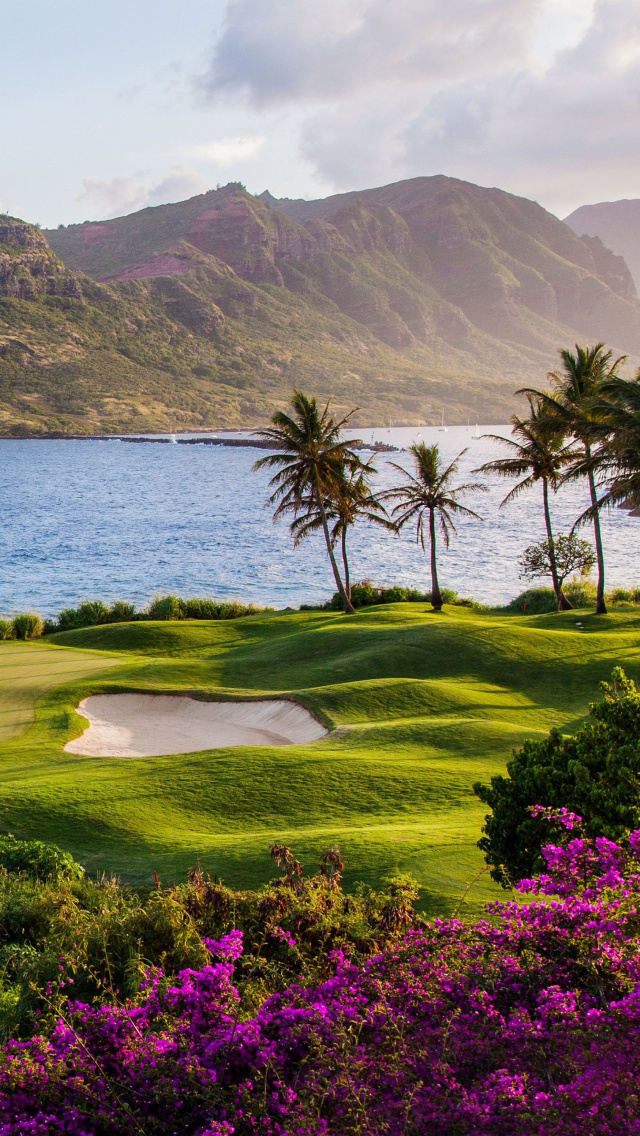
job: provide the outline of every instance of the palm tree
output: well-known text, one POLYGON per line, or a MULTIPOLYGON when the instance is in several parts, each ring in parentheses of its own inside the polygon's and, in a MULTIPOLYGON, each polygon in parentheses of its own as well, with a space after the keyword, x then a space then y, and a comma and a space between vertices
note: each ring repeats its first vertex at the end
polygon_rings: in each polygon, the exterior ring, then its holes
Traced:
MULTIPOLYGON (((363 462, 357 470, 343 470, 341 477, 332 490, 332 495, 325 505, 327 519, 332 523, 331 536, 333 546, 340 540, 346 594, 351 598, 350 572, 347 551, 347 537, 349 529, 360 517, 396 532, 396 526, 389 518, 384 506, 371 490, 369 478, 378 472, 369 461, 363 462)), ((295 546, 310 533, 322 527, 322 520, 315 499, 310 496, 306 500, 304 509, 291 525, 295 546)))
POLYGON ((478 514, 461 504, 458 498, 471 491, 486 491, 486 487, 479 483, 451 484, 458 471, 458 462, 468 450, 464 450, 447 467, 442 466, 438 445, 428 446, 423 441, 408 447, 414 462, 414 473, 409 472, 401 466, 391 463, 393 467, 408 478, 403 484, 385 491, 380 496, 397 502, 392 511, 397 531, 410 521, 416 522, 416 540, 425 552, 425 528, 428 524, 431 568, 431 602, 434 610, 441 611, 443 603, 437 572, 436 517, 446 546, 450 544, 450 534, 456 530, 452 515, 467 515, 482 520, 478 514))
POLYGON ((292 416, 278 410, 271 418, 272 427, 259 432, 256 436, 276 451, 254 462, 253 470, 264 468, 277 470, 269 483, 273 491, 269 499, 270 504, 275 504, 274 521, 286 514, 294 514, 291 529, 295 539, 295 522, 311 501, 316 510, 323 533, 336 585, 346 612, 355 612, 340 575, 334 552, 334 544, 329 531, 328 504, 337 494, 338 486, 347 474, 354 475, 363 463, 340 433, 355 410, 338 420, 329 414, 329 403, 320 411, 316 399, 307 397, 302 391, 294 390, 291 400, 292 416))
POLYGON ((521 493, 538 483, 542 484, 543 502, 549 557, 549 564, 558 610, 568 610, 573 606, 564 593, 558 571, 549 502, 549 489, 557 491, 562 472, 577 453, 571 446, 566 445, 562 430, 551 421, 549 414, 542 409, 540 401, 529 395, 529 416, 523 419, 514 414, 510 419, 513 429, 511 439, 493 435, 483 435, 508 447, 511 451, 510 456, 487 462, 474 472, 485 473, 496 473, 504 477, 516 477, 520 479, 501 502, 501 508, 519 497, 521 493))
POLYGON ((629 502, 629 508, 637 508, 640 504, 640 368, 635 378, 629 381, 616 375, 603 387, 603 396, 595 407, 595 415, 602 425, 605 436, 602 445, 600 468, 607 492, 598 500, 599 509, 629 502))
POLYGON ((626 357, 622 356, 614 360, 612 351, 606 349, 604 343, 597 343, 594 347, 575 345, 575 354, 568 350, 560 350, 562 365, 561 369, 548 375, 555 388, 552 394, 527 389, 517 392, 536 397, 552 422, 567 435, 571 435, 581 444, 582 450, 564 476, 563 481, 586 475, 590 492, 591 508, 579 518, 577 524, 588 518, 593 520, 598 574, 596 612, 606 615, 605 588, 605 569, 600 520, 600 512, 595 479, 595 474, 605 454, 602 444, 607 434, 606 426, 597 418, 597 408, 607 388, 618 376, 618 369, 626 357))

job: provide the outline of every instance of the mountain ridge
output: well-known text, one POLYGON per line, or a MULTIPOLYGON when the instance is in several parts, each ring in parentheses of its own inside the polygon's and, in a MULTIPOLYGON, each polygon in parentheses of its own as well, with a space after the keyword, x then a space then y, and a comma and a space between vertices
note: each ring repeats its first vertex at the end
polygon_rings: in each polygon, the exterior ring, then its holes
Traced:
POLYGON ((615 201, 608 201, 579 207, 563 220, 579 235, 600 239, 613 251, 624 258, 635 280, 636 287, 640 292, 640 199, 622 199, 615 201))
POLYGON ((444 406, 448 421, 503 421, 518 405, 512 392, 530 381, 539 384, 556 361, 558 347, 600 338, 640 361, 640 305, 627 265, 596 238, 582 238, 535 202, 439 175, 309 202, 250 195, 238 182, 174 204, 146 208, 124 217, 42 231, 15 220, 30 248, 0 234, 0 430, 42 428, 78 432, 198 429, 262 424, 296 384, 335 401, 336 409, 358 404, 360 424, 437 422, 444 406), (58 294, 59 289, 76 287, 78 296, 58 294))

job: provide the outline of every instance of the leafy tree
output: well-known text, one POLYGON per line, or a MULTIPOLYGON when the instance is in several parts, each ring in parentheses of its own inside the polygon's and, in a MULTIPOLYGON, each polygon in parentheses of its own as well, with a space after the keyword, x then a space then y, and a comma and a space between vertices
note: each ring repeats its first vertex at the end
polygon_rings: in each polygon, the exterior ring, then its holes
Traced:
POLYGON ((582 816, 587 836, 619 840, 629 829, 640 827, 640 693, 620 668, 615 668, 610 683, 602 683, 603 701, 590 705, 590 720, 573 736, 564 736, 556 728, 542 741, 527 740, 507 765, 508 776, 494 776, 489 787, 479 783, 473 784, 474 793, 493 810, 485 819, 484 835, 478 843, 492 869, 491 876, 505 887, 542 869, 542 848, 550 839, 548 824, 528 811, 534 805, 568 809, 582 816))
POLYGON ((595 563, 595 553, 590 543, 572 533, 567 535, 559 534, 552 543, 549 539, 529 546, 525 549, 520 560, 521 576, 531 578, 552 576, 558 583, 561 591, 566 578, 574 572, 579 572, 586 576, 595 563))
POLYGON ((403 484, 385 491, 380 497, 397 502, 391 511, 398 531, 408 522, 416 522, 416 540, 425 552, 425 526, 428 530, 431 571, 431 600, 434 610, 441 611, 443 598, 439 585, 437 571, 436 518, 446 547, 450 546, 450 534, 457 532, 452 515, 466 515, 482 520, 478 514, 460 503, 459 498, 472 491, 486 491, 486 487, 479 483, 453 484, 460 459, 468 451, 464 450, 447 467, 441 462, 438 445, 428 446, 423 441, 408 447, 414 461, 414 474, 403 467, 391 462, 393 468, 405 475, 406 480, 403 484))
POLYGON ((329 402, 321 412, 316 400, 296 390, 291 398, 292 416, 278 410, 271 418, 272 426, 257 434, 276 451, 255 462, 254 471, 264 468, 277 470, 269 483, 273 491, 269 499, 270 504, 275 504, 274 521, 287 514, 294 516, 290 528, 296 541, 296 521, 309 510, 310 501, 317 512, 337 588, 346 612, 354 612, 337 564, 330 528, 330 503, 338 497, 345 478, 356 475, 364 464, 342 436, 342 429, 355 411, 338 420, 329 414, 329 402))
POLYGON ((600 614, 606 614, 605 589, 605 566, 601 532, 599 504, 595 476, 606 460, 607 453, 604 442, 609 432, 608 426, 601 416, 602 400, 614 381, 618 379, 618 371, 625 357, 613 360, 613 353, 598 342, 594 347, 575 345, 575 354, 568 350, 560 351, 562 365, 561 370, 548 374, 556 390, 552 393, 525 390, 521 392, 538 399, 551 424, 573 436, 580 445, 581 450, 565 474, 567 478, 587 477, 591 501, 591 508, 576 523, 588 518, 593 522, 598 573, 596 611, 600 614))
POLYGON ((501 503, 502 507, 518 498, 521 493, 539 483, 542 487, 544 515, 547 535, 548 561, 548 571, 542 574, 551 576, 558 610, 568 610, 573 606, 563 591, 556 560, 556 549, 552 526, 549 501, 549 489, 557 491, 563 471, 575 455, 575 450, 566 444, 566 435, 542 408, 540 400, 529 394, 529 415, 525 419, 513 414, 510 420, 512 424, 512 438, 490 435, 486 436, 510 448, 509 456, 485 463, 477 472, 498 474, 503 477, 520 478, 501 503))

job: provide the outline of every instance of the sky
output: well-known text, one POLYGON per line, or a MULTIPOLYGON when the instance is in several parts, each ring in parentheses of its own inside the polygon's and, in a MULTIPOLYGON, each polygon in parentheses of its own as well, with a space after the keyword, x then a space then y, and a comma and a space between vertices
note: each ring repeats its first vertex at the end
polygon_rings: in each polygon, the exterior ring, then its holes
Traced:
POLYGON ((268 189, 276 196, 313 198, 417 176, 444 174, 533 198, 560 217, 588 202, 640 197, 640 0, 179 0, 0 0, 0 209, 46 227, 125 214, 141 207, 182 199, 229 181, 241 181, 253 193, 268 189))

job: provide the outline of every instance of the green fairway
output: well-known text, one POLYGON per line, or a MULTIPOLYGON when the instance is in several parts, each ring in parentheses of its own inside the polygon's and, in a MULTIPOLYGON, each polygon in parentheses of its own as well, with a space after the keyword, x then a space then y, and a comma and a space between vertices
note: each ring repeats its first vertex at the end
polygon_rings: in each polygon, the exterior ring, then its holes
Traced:
MULTIPOLYGON (((502 770, 512 748, 556 725, 570 732, 577 727, 614 664, 622 664, 633 678, 640 672, 640 614, 630 610, 599 617, 589 613, 521 617, 479 614, 463 608, 448 608, 439 616, 418 603, 363 609, 355 615, 283 612, 224 622, 173 622, 112 625, 54 635, 47 644, 0 643, 0 688, 2 692, 0 805, 5 831, 51 840, 71 850, 90 870, 114 871, 132 882, 149 882, 155 868, 166 883, 180 878, 197 861, 232 885, 256 885, 271 874, 267 847, 275 840, 288 843, 309 867, 326 847, 337 843, 347 858, 347 883, 374 882, 399 870, 411 872, 421 882, 425 907, 433 911, 451 910, 483 863, 476 846, 484 810, 471 791, 472 782, 502 770), (63 753, 64 742, 81 733, 85 722, 73 712, 82 696, 114 690, 191 691, 199 696, 240 698, 292 693, 333 730, 324 740, 303 746, 221 749, 178 756, 96 759, 63 753)), ((474 907, 494 893, 485 874, 466 900, 474 907)))

